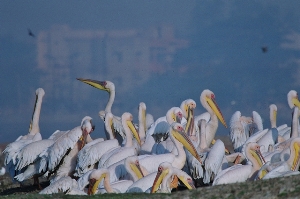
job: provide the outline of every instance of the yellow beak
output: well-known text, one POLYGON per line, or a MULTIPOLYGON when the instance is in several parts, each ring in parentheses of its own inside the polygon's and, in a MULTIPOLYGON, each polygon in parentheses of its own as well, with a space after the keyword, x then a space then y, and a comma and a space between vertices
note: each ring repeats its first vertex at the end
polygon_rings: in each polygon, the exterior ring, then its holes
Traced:
POLYGON ((88 79, 78 78, 76 79, 82 82, 90 85, 98 89, 103 90, 109 92, 111 91, 109 89, 105 87, 106 83, 105 81, 99 81, 88 79))
POLYGON ((136 129, 131 121, 127 121, 127 124, 130 129, 131 130, 133 135, 136 139, 140 146, 141 146, 141 142, 140 137, 136 129))
POLYGON ((183 146, 198 160, 202 165, 202 161, 195 148, 191 141, 185 133, 180 132, 172 130, 170 133, 172 133, 172 134, 179 142, 183 144, 183 146))
POLYGON ((227 126, 224 118, 221 112, 218 107, 216 102, 212 99, 208 97, 206 97, 206 100, 211 108, 212 108, 213 111, 216 115, 222 124, 227 128, 227 126))

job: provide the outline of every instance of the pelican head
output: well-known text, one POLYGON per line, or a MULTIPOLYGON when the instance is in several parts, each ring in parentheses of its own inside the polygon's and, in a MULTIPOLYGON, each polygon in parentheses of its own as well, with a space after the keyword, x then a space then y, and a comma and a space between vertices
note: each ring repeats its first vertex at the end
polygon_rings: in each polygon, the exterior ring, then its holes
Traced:
POLYGON ((287 95, 288 104, 291 109, 296 106, 299 108, 300 108, 300 103, 299 101, 297 92, 295 90, 291 90, 287 95))
POLYGON ((167 188, 167 190, 161 190, 161 192, 165 192, 170 193, 172 188, 177 188, 178 184, 178 178, 185 184, 188 189, 195 189, 192 179, 189 175, 182 171, 178 169, 172 167, 172 165, 168 162, 162 162, 158 168, 158 171, 151 190, 151 193, 155 193, 158 189, 161 183, 162 185, 163 181, 169 181, 167 185, 167 187, 161 187, 163 188, 167 188))
POLYGON ((205 107, 208 111, 208 112, 212 113, 212 112, 216 115, 223 125, 227 128, 227 126, 224 118, 215 100, 215 96, 213 92, 207 89, 203 91, 200 96, 200 101, 203 107, 205 107))
POLYGON ((174 122, 181 123, 181 122, 183 115, 182 109, 181 109, 178 107, 173 107, 167 111, 166 115, 166 119, 169 124, 170 124, 174 122))
POLYGON ((191 141, 187 135, 184 130, 184 127, 180 124, 175 122, 171 124, 170 131, 171 139, 175 138, 177 140, 195 157, 202 165, 202 161, 194 146, 191 141))
POLYGON ((134 173, 137 178, 136 180, 140 179, 144 176, 141 169, 138 158, 137 156, 130 156, 125 159, 125 167, 129 169, 134 173))
POLYGON ((291 143, 290 147, 291 151, 291 153, 290 157, 292 158, 292 162, 291 169, 293 171, 297 171, 299 169, 300 159, 300 137, 296 137, 298 138, 294 138, 291 143))
POLYGON ((263 157, 260 150, 260 146, 256 143, 252 142, 249 142, 246 147, 246 155, 248 159, 253 158, 257 161, 260 167, 262 167, 266 162, 263 157))
POLYGON ((185 130, 190 136, 194 129, 194 110, 196 107, 196 103, 195 101, 191 99, 187 99, 182 102, 180 107, 183 111, 183 116, 187 119, 187 123, 185 129, 185 130))
POLYGON ((102 168, 103 169, 98 169, 94 171, 90 174, 89 180, 88 195, 94 195, 97 191, 99 184, 102 180, 102 179, 107 178, 109 179, 109 173, 108 169, 102 168))
POLYGON ((78 78, 76 79, 78 80, 85 83, 90 85, 98 89, 106 91, 110 93, 111 91, 115 91, 115 87, 113 83, 109 81, 100 81, 88 79, 78 78))
POLYGON ((82 120, 81 125, 82 135, 80 139, 81 143, 80 147, 78 148, 81 149, 84 147, 86 140, 87 137, 89 133, 92 133, 90 132, 94 131, 95 127, 92 122, 92 118, 88 116, 85 116, 82 120))
POLYGON ((123 122, 126 122, 127 125, 131 131, 133 135, 136 139, 140 146, 141 144, 141 140, 136 128, 135 127, 132 121, 133 119, 133 117, 131 113, 126 112, 124 113, 123 113, 121 117, 122 119, 122 123, 124 126, 123 122))

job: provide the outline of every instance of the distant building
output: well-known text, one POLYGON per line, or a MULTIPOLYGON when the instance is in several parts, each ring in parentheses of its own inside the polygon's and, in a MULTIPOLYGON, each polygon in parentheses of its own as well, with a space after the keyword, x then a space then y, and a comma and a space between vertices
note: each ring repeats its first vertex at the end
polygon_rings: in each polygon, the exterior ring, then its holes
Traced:
POLYGON ((109 31, 101 30, 74 30, 66 25, 55 25, 49 29, 38 33, 37 54, 38 69, 42 71, 42 76, 40 81, 47 93, 47 98, 52 97, 56 99, 69 99, 75 101, 82 99, 82 93, 77 92, 79 83, 74 79, 77 77, 88 78, 100 80, 109 80, 114 82, 119 92, 123 92, 128 90, 132 86, 146 82, 149 78, 152 72, 162 73, 166 71, 171 67, 176 51, 183 48, 187 47, 188 41, 175 38, 173 26, 162 26, 152 27, 146 30, 137 30, 133 29, 109 31), (63 90, 61 88, 69 88, 63 90))

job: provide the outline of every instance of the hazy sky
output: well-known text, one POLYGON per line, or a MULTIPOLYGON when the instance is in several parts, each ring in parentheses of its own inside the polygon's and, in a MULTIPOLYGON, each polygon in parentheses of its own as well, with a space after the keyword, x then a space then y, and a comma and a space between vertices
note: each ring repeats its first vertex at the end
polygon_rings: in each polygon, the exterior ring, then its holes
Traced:
MULTIPOLYGON (((5 142, 13 141, 20 135, 27 134, 33 106, 35 89, 43 86, 38 80, 40 73, 37 69, 37 48, 35 39, 28 36, 27 29, 30 28, 36 36, 41 31, 48 30, 54 25, 67 25, 73 29, 106 30, 139 29, 161 24, 169 24, 174 26, 177 38, 181 38, 189 41, 189 47, 177 53, 173 62, 173 68, 161 73, 152 73, 149 79, 141 85, 137 85, 125 93, 120 92, 112 111, 119 116, 126 111, 132 112, 137 122, 137 107, 139 102, 144 101, 147 105, 147 110, 156 118, 162 116, 171 106, 179 106, 182 101, 188 98, 194 99, 197 103, 196 114, 200 114, 204 111, 199 101, 200 92, 207 88, 213 91, 228 124, 231 116, 235 111, 240 110, 243 115, 250 116, 253 110, 259 112, 264 120, 264 127, 269 128, 269 105, 274 102, 278 108, 278 125, 285 123, 290 125, 291 111, 288 107, 286 97, 288 91, 292 89, 300 92, 300 5, 298 1, 276 1, 272 0, 258 1, 193 1, 187 0, 143 1, 139 0, 123 1, 117 1, 111 0, 103 1, 41 1, 37 0, 27 1, 0 1, 0 66, 1 70, 0 79, 0 122, 1 128, 0 141, 5 142), (268 46, 267 54, 262 52, 261 46, 268 46)), ((57 129, 66 130, 79 125, 81 118, 87 114, 94 118, 96 125, 95 138, 101 133, 103 127, 98 115, 98 111, 104 108, 108 95, 96 90, 93 98, 81 103, 89 107, 84 111, 80 109, 78 120, 67 124, 59 123, 51 110, 56 102, 64 106, 70 103, 62 100, 54 102, 47 101, 47 89, 46 93, 42 107, 40 127, 45 138, 57 129)), ((229 130, 220 126, 217 134, 227 134, 229 130)), ((68 108, 65 117, 75 111, 68 108)), ((89 89, 94 90, 87 86, 80 88, 89 89)))

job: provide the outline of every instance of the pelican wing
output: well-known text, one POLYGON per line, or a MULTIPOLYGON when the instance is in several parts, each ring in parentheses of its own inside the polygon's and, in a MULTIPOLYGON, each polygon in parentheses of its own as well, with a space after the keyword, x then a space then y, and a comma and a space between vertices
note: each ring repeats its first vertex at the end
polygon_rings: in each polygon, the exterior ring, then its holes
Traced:
POLYGON ((52 183, 47 187, 42 190, 39 194, 48 194, 61 193, 61 192, 65 193, 69 191, 74 188, 78 188, 76 180, 72 179, 71 177, 67 176, 68 177, 63 177, 56 181, 52 183))
POLYGON ((113 119, 113 127, 115 132, 117 132, 121 137, 122 135, 123 141, 126 137, 125 132, 123 127, 122 125, 121 118, 116 116, 114 116, 113 119))
POLYGON ((237 152, 241 150, 241 146, 245 143, 248 137, 245 132, 245 126, 241 123, 240 119, 241 117, 241 113, 240 111, 236 111, 232 116, 230 122, 230 137, 232 141, 234 148, 235 151, 237 152))
POLYGON ((69 131, 63 135, 52 145, 47 149, 46 153, 42 153, 40 156, 46 160, 48 166, 48 170, 51 171, 55 170, 56 166, 58 166, 61 161, 66 154, 72 149, 73 149, 75 145, 78 141, 79 139, 82 135, 82 131, 80 126, 76 127, 70 131, 69 131))
POLYGON ((219 173, 216 177, 213 182, 213 186, 216 185, 223 184, 227 184, 240 182, 244 182, 248 179, 250 174, 251 174, 252 165, 242 165, 238 164, 230 167, 220 172, 219 173))
POLYGON ((253 122, 257 125, 257 129, 258 131, 262 131, 263 129, 263 125, 261 116, 255 111, 252 112, 253 118, 253 122))
POLYGON ((57 130, 47 139, 51 139, 55 141, 58 139, 60 138, 58 137, 60 137, 66 133, 70 131, 69 130, 67 131, 63 131, 57 130))
POLYGON ((148 155, 138 156, 140 165, 148 171, 148 173, 151 173, 157 171, 157 169, 161 163, 166 162, 168 162, 172 164, 176 156, 170 153, 165 153, 167 154, 152 155, 148 155))
POLYGON ((222 164, 225 153, 225 148, 224 144, 221 140, 217 140, 213 146, 212 146, 210 151, 207 156, 205 160, 205 168, 204 183, 209 183, 213 174, 216 176, 222 164))
POLYGON ((92 166, 100 160, 100 159, 103 155, 104 154, 110 150, 119 146, 118 141, 117 139, 103 141, 102 137, 99 139, 95 140, 85 145, 83 149, 79 151, 77 158, 77 165, 75 170, 77 171, 78 176, 80 176, 88 170, 94 168, 90 166, 92 166))
POLYGON ((138 154, 136 149, 133 147, 121 147, 118 151, 117 153, 114 153, 110 155, 110 156, 103 164, 99 162, 98 168, 107 168, 115 163, 119 162, 119 161, 124 159, 130 156, 136 155, 138 154))
POLYGON ((16 157, 16 162, 17 162, 16 166, 16 170, 20 170, 26 166, 34 162, 42 152, 54 143, 54 141, 53 140, 45 139, 46 140, 42 140, 34 142, 33 142, 23 147, 19 152, 16 157))

